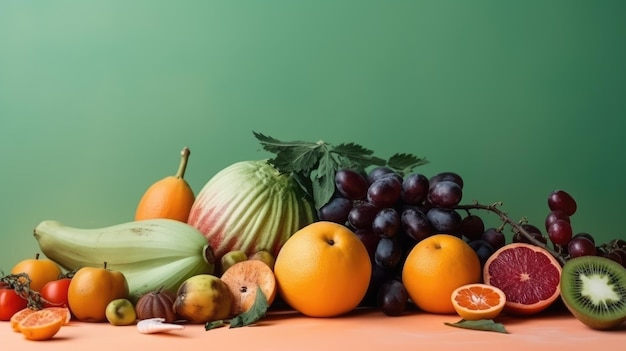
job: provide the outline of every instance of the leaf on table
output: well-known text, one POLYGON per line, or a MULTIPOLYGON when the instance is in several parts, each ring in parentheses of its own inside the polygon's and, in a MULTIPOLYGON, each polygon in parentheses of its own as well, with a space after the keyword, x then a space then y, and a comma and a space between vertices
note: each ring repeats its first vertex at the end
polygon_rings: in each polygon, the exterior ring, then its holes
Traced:
POLYGON ((225 325, 224 320, 218 320, 214 321, 208 322, 205 324, 205 331, 212 330, 210 329, 215 329, 221 327, 225 325))
POLYGON ((230 328, 243 327, 255 323, 259 320, 264 317, 269 307, 268 302, 263 292, 260 287, 257 287, 256 298, 254 303, 251 309, 247 311, 242 313, 235 317, 230 321, 230 328))
POLYGON ((508 333, 503 324, 492 321, 494 320, 488 319, 478 320, 474 321, 470 321, 462 319, 461 321, 454 323, 450 323, 446 322, 443 324, 450 326, 461 328, 468 329, 483 331, 487 331, 503 333, 508 333))

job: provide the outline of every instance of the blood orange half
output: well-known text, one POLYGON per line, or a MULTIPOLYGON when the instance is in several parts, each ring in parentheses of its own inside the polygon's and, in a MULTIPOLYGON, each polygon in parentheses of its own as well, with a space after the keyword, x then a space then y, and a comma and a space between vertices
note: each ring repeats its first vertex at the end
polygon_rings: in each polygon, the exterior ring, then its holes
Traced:
POLYGON ((483 273, 483 279, 485 284, 494 286, 502 290, 506 297, 504 311, 511 314, 524 315, 531 315, 541 312, 551 305, 560 296, 560 279, 562 268, 557 260, 546 250, 538 246, 524 243, 512 243, 502 247, 489 257, 484 266, 483 273))

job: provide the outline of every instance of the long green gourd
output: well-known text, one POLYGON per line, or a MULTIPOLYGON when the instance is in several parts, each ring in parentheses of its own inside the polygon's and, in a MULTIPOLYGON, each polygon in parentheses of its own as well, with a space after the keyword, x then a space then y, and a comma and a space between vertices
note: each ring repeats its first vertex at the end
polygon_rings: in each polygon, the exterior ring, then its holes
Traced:
POLYGON ((145 293, 162 288, 175 291, 182 282, 191 276, 202 273, 212 274, 214 270, 214 259, 213 252, 206 238, 195 228, 183 222, 169 219, 150 219, 123 223, 103 228, 87 229, 69 227, 57 221, 46 220, 37 225, 33 232, 43 254, 68 271, 75 270, 85 266, 102 267, 106 263, 107 268, 122 272, 128 281, 131 299, 135 300, 145 293))

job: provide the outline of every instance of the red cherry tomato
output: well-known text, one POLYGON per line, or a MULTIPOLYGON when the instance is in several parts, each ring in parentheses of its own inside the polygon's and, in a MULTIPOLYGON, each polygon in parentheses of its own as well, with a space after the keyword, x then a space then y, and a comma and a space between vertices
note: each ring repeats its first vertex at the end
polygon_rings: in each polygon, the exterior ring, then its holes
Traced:
POLYGON ((0 290, 0 321, 9 321, 12 316, 17 312, 27 307, 27 300, 18 295, 14 290, 10 288, 2 287, 0 290))
POLYGON ((41 296, 47 301, 44 305, 44 307, 68 307, 68 289, 72 278, 63 278, 57 280, 51 281, 45 284, 40 292, 41 296))

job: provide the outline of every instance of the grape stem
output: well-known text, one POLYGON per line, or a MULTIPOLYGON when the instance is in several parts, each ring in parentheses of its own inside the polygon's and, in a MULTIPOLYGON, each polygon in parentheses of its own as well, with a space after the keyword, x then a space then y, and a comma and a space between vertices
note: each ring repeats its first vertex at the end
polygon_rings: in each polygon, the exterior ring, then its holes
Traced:
POLYGON ((512 231, 516 234, 518 233, 526 239, 526 240, 534 245, 541 247, 548 251, 551 255, 557 259, 562 266, 566 263, 566 258, 552 248, 536 239, 529 233, 525 230, 521 224, 526 223, 525 217, 521 222, 516 222, 509 217, 507 213, 497 207, 502 206, 502 202, 496 202, 490 205, 485 205, 474 201, 474 204, 460 205, 455 206, 455 209, 464 210, 469 211, 467 210, 475 209, 484 210, 492 212, 499 216, 503 223, 501 229, 507 224, 512 227, 512 231))

